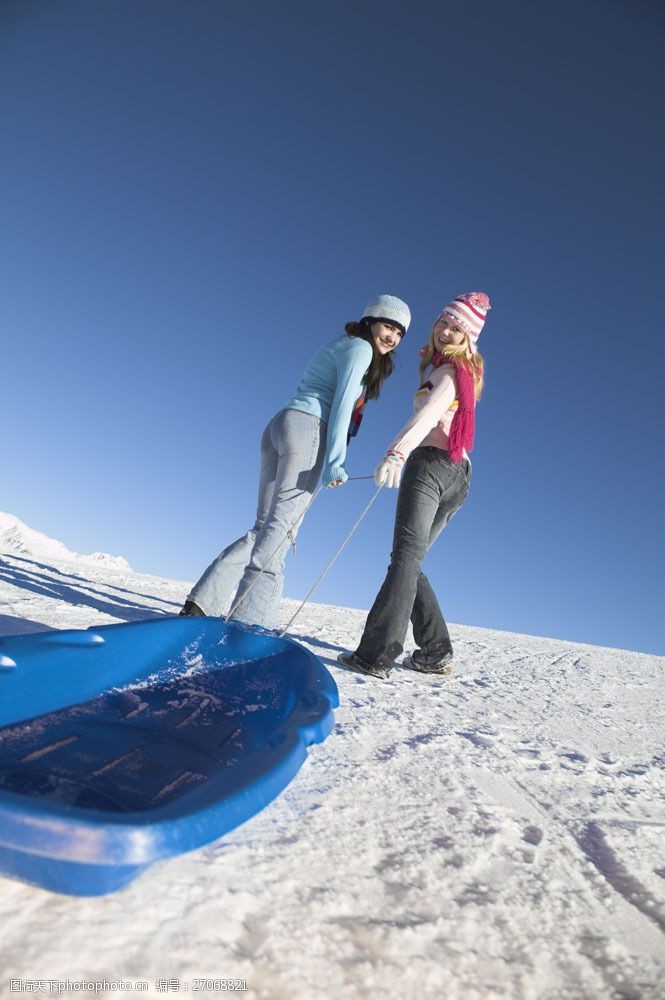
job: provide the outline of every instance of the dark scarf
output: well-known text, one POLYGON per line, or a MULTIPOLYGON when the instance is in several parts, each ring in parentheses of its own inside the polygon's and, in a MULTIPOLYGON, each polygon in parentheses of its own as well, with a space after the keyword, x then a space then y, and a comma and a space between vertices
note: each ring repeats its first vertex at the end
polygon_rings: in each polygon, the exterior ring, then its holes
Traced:
POLYGON ((367 388, 363 387, 362 393, 356 402, 353 409, 347 436, 347 447, 350 442, 351 438, 355 437, 358 433, 363 416, 364 408, 366 404, 366 396, 367 388))

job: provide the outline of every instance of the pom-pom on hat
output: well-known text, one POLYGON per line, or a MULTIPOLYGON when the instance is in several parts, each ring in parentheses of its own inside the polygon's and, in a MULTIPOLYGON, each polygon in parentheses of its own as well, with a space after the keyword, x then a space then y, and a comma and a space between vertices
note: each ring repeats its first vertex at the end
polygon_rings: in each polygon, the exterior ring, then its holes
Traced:
POLYGON ((471 347, 474 353, 476 352, 476 343, 485 322, 487 313, 491 307, 488 296, 482 292, 473 291, 460 294, 445 307, 438 318, 446 316, 455 322, 468 335, 471 347))
POLYGON ((406 303, 397 297, 390 295, 380 295, 369 303, 363 313, 361 319, 370 319, 374 321, 384 321, 398 326, 404 335, 408 329, 411 321, 410 309, 406 303))

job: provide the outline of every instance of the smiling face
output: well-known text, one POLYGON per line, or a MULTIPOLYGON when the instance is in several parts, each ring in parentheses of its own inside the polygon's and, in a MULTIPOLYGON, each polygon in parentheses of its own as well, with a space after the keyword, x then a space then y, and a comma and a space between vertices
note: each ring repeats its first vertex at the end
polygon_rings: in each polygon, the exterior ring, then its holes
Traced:
POLYGON ((462 344, 466 336, 465 332, 449 315, 443 314, 435 323, 432 330, 432 341, 436 350, 441 351, 449 345, 458 346, 462 344))
POLYGON ((372 323, 370 328, 374 345, 377 351, 382 355, 388 354, 391 351, 398 345, 401 339, 401 330, 395 325, 382 321, 376 321, 372 323))

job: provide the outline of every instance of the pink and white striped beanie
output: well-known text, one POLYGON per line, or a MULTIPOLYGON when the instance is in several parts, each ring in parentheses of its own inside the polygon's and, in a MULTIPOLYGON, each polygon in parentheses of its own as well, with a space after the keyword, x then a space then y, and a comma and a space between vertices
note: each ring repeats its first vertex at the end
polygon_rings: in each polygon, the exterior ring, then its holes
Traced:
POLYGON ((476 343, 485 322, 487 313, 491 307, 488 296, 482 292, 474 291, 460 294, 447 305, 442 311, 439 318, 446 316, 450 317, 456 324, 468 334, 472 352, 477 352, 476 343))

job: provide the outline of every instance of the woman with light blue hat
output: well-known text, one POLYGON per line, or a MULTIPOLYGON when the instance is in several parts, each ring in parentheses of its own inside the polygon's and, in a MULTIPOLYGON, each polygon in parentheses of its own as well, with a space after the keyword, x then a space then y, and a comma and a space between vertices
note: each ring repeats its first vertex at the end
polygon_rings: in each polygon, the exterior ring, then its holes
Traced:
POLYGON ((411 317, 407 303, 392 295, 380 295, 367 305, 359 322, 346 323, 345 333, 326 344, 315 354, 302 376, 293 396, 267 424, 262 436, 260 474, 256 520, 247 533, 227 547, 206 570, 191 591, 180 614, 222 617, 231 608, 234 619, 272 629, 283 590, 285 560, 289 545, 293 543, 302 518, 319 482, 331 488, 343 485, 348 478, 344 465, 348 441, 357 432, 366 401, 377 398, 385 379, 393 372, 392 352, 409 328, 411 317))

